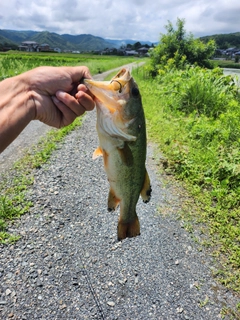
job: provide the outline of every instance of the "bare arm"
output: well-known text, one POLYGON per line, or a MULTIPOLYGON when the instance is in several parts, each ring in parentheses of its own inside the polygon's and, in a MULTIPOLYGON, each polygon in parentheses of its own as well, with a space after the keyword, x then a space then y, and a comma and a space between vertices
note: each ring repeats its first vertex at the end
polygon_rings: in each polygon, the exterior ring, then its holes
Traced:
POLYGON ((18 76, 7 79, 0 82, 0 153, 4 150, 19 134, 28 124, 32 120, 39 120, 51 126, 58 128, 68 125, 73 122, 76 117, 81 115, 87 110, 92 110, 94 107, 94 103, 91 97, 87 93, 87 88, 83 85, 79 85, 79 81, 83 78, 91 78, 89 71, 86 67, 40 67, 24 73, 18 76), (77 99, 74 95, 78 92, 77 99))

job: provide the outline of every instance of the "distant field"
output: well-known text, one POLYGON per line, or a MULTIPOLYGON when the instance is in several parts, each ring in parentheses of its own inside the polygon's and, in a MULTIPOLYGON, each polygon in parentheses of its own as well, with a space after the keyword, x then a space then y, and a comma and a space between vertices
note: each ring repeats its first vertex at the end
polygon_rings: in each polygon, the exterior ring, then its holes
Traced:
POLYGON ((221 68, 227 68, 240 69, 240 63, 236 63, 232 60, 211 60, 213 61, 215 66, 219 66, 221 68))
POLYGON ((141 59, 134 57, 108 56, 94 55, 88 54, 56 53, 37 53, 17 52, 13 51, 13 52, 4 53, 0 53, 0 80, 16 75, 31 69, 35 67, 46 65, 53 66, 71 66, 82 65, 87 66, 92 74, 103 72, 116 67, 136 61, 139 61, 141 59))

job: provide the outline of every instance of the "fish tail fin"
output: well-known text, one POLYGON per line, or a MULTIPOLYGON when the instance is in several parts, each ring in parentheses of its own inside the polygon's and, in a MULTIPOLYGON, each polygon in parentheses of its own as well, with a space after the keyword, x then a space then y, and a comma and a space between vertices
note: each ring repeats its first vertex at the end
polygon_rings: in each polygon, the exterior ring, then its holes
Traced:
POLYGON ((143 186, 142 190, 141 191, 141 196, 143 200, 144 203, 146 203, 150 201, 151 197, 152 188, 151 187, 150 180, 147 170, 146 170, 144 183, 143 186))
POLYGON ((128 237, 134 237, 140 235, 140 226, 139 221, 137 215, 133 218, 135 219, 129 222, 124 222, 120 219, 119 218, 118 227, 118 240, 122 240, 128 237))
POLYGON ((116 196, 113 190, 110 187, 108 198, 108 211, 111 212, 109 211, 114 211, 119 203, 119 199, 116 196))

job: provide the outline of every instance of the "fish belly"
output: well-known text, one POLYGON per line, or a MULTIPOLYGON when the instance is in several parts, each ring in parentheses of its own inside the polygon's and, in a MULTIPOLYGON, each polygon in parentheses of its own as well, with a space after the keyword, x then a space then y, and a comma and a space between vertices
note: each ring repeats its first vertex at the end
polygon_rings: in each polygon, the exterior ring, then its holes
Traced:
POLYGON ((136 211, 136 205, 144 183, 145 175, 145 156, 136 147, 135 143, 129 142, 125 142, 123 148, 117 148, 114 140, 112 144, 103 144, 101 147, 103 151, 104 163, 105 170, 107 174, 108 180, 110 185, 110 189, 108 199, 108 211, 115 210, 118 204, 120 205, 120 213, 118 225, 118 239, 120 240, 129 237, 133 237, 140 234, 140 227, 136 211))

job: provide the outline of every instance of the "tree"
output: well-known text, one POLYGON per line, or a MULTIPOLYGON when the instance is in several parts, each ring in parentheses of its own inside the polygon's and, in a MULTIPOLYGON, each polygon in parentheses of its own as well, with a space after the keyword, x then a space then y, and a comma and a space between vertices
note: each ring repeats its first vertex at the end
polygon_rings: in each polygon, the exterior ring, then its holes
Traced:
POLYGON ((169 21, 165 27, 168 33, 164 34, 161 34, 159 43, 151 52, 151 73, 156 74, 158 69, 163 66, 167 64, 170 59, 173 66, 177 68, 183 68, 186 64, 197 65, 204 67, 211 67, 209 59, 214 53, 216 49, 215 40, 210 40, 205 44, 199 39, 195 39, 191 33, 187 35, 184 28, 185 20, 178 18, 176 23, 177 29, 175 30, 172 23, 169 21))

